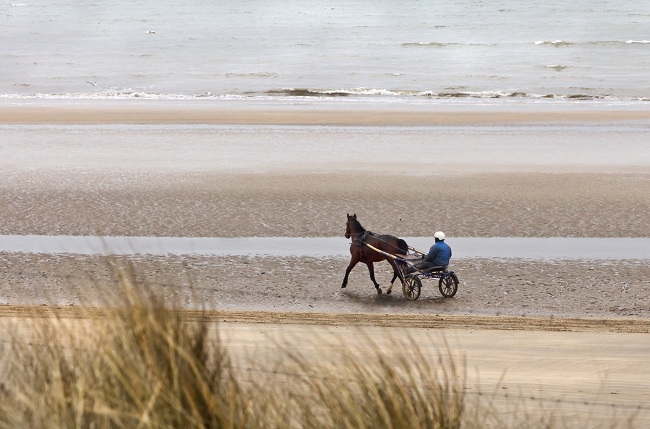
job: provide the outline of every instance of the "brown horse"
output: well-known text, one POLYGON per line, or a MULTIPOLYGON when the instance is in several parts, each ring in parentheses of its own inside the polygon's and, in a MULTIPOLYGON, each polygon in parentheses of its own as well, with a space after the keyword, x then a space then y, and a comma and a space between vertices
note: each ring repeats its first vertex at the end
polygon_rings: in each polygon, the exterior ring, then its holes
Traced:
POLYGON ((393 254, 406 254, 408 251, 407 243, 403 240, 391 235, 377 235, 367 230, 358 222, 356 214, 351 215, 347 214, 347 222, 345 236, 347 239, 352 238, 352 242, 350 246, 351 260, 345 274, 341 288, 346 288, 349 274, 358 262, 364 262, 368 267, 370 277, 379 295, 383 292, 374 278, 374 267, 373 263, 385 260, 393 267, 394 274, 390 286, 387 291, 387 295, 391 293, 393 284, 399 274, 393 259, 377 252, 364 244, 369 244, 385 252, 393 254))

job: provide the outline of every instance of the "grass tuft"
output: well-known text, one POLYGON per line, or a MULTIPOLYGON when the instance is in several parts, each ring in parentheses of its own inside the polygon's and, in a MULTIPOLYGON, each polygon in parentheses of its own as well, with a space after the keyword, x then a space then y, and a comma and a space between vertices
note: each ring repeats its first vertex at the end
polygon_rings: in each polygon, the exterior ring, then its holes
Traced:
POLYGON ((48 319, 34 318, 28 326, 16 331, 9 346, 3 349, 6 376, 0 404, 0 428, 163 428, 242 428, 255 427, 254 414, 250 412, 249 402, 235 378, 227 355, 218 337, 209 337, 209 324, 186 322, 182 311, 162 301, 148 288, 136 283, 133 269, 115 269, 123 293, 119 301, 103 308, 99 316, 94 312, 81 320, 48 319), (23 335, 26 328, 33 340, 25 343, 23 335))

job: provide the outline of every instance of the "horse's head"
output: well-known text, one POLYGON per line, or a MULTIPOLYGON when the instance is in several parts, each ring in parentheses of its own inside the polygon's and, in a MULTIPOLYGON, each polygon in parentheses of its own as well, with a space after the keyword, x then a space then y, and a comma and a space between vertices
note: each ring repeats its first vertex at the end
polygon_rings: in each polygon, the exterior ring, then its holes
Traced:
POLYGON ((345 238, 348 239, 351 237, 352 233, 352 223, 357 221, 356 220, 356 214, 351 215, 347 214, 347 220, 346 227, 345 238))

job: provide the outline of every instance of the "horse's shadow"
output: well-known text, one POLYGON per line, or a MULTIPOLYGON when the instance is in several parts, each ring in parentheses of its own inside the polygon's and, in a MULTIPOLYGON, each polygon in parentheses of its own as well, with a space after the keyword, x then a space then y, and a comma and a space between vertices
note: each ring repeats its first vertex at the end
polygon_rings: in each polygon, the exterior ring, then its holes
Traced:
POLYGON ((431 305, 440 305, 448 301, 448 299, 441 296, 424 296, 424 293, 417 301, 409 301, 400 294, 395 294, 395 289, 391 295, 385 294, 380 295, 374 294, 361 294, 350 291, 345 291, 341 292, 341 296, 343 296, 352 303, 362 306, 374 307, 405 308, 416 306, 431 305))

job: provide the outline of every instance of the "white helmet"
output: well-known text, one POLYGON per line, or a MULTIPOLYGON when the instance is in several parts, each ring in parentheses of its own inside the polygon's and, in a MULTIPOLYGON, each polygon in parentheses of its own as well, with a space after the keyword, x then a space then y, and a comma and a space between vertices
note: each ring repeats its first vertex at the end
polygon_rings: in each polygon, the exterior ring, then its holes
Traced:
POLYGON ((442 231, 438 231, 434 234, 434 238, 436 238, 440 240, 444 240, 445 239, 445 235, 442 231))

